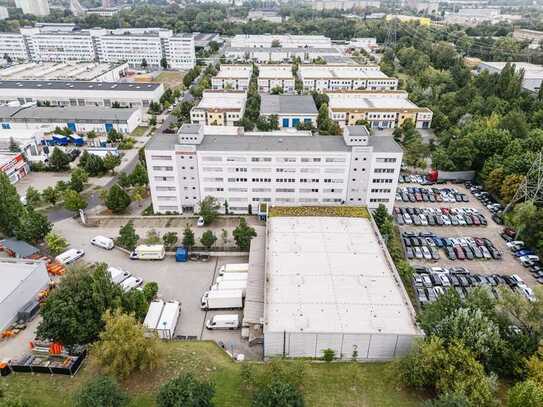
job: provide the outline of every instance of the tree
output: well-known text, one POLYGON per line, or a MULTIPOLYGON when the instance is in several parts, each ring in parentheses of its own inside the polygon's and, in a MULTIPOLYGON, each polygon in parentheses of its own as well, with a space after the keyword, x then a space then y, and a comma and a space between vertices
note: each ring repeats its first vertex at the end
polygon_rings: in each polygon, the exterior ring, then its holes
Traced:
POLYGON ((61 343, 66 346, 91 343, 97 339, 104 326, 102 315, 108 310, 118 308, 122 303, 123 292, 119 285, 112 282, 110 275, 107 271, 107 265, 102 263, 92 267, 71 267, 64 275, 56 289, 52 291, 40 310, 42 319, 37 332, 39 337, 61 343))
POLYGON ((154 245, 159 244, 161 243, 161 239, 158 233, 155 229, 151 229, 147 232, 145 240, 144 238, 144 243, 148 245, 154 245))
POLYGON ((102 158, 94 154, 90 154, 85 151, 81 156, 79 166, 85 170, 90 176, 97 176, 103 174, 105 170, 104 163, 102 158))
POLYGON ((375 222, 379 228, 380 229, 385 222, 390 216, 384 204, 379 204, 378 208, 373 212, 373 217, 375 221, 375 222))
POLYGON ((452 393, 465 395, 470 405, 483 406, 492 406, 494 403, 495 379, 486 375, 483 366, 477 361, 472 353, 460 342, 453 342, 450 346, 445 347, 442 339, 431 335, 427 340, 420 341, 411 352, 399 362, 399 373, 403 382, 410 386, 421 389, 427 389, 439 393, 452 393))
POLYGON ((178 241, 178 237, 177 232, 168 232, 163 235, 162 239, 165 247, 171 248, 175 247, 178 241))
POLYGON ((516 192, 523 181, 524 181, 525 177, 521 175, 509 175, 504 178, 500 191, 500 197, 504 203, 508 203, 512 201, 516 192))
POLYGON ((68 246, 68 242, 62 236, 58 234, 53 232, 49 232, 45 237, 45 242, 48 248, 48 249, 52 256, 56 256, 66 250, 68 246))
POLYGON ((107 195, 105 202, 106 207, 116 214, 122 213, 127 209, 131 202, 130 197, 126 191, 117 184, 114 184, 110 189, 107 195))
POLYGON ((162 58, 161 59, 160 63, 161 67, 165 70, 168 69, 168 62, 166 58, 164 57, 162 58))
POLYGON ((35 211, 32 206, 28 206, 18 225, 15 230, 15 237, 20 240, 23 240, 31 244, 35 244, 41 241, 52 229, 52 224, 48 221, 47 217, 38 212, 35 211))
POLYGON ((108 131, 107 138, 108 142, 113 143, 121 142, 122 141, 124 137, 123 136, 120 132, 113 128, 112 129, 108 131))
POLYGON ((203 233, 201 238, 200 241, 203 246, 208 250, 214 245, 217 240, 217 238, 213 233, 211 230, 208 230, 203 233))
POLYGON ((74 168, 76 169, 72 170, 69 185, 70 183, 70 189, 71 189, 77 192, 82 192, 84 188, 84 184, 87 182, 88 178, 88 174, 84 169, 80 168, 74 168))
POLYGON ((121 157, 118 155, 114 155, 110 153, 107 153, 103 160, 104 169, 107 171, 111 171, 112 175, 116 174, 115 173, 114 169, 121 164, 121 157))
POLYGON ((94 407, 98 406, 111 407, 121 407, 126 405, 128 400, 127 394, 123 391, 115 380, 108 376, 99 375, 85 383, 75 396, 74 403, 75 407, 94 407))
POLYGON ((70 189, 65 191, 63 195, 64 203, 64 207, 68 210, 74 212, 78 212, 78 211, 87 207, 87 201, 76 191, 70 189))
POLYGON ((139 185, 133 189, 133 190, 130 197, 132 201, 137 202, 138 202, 138 206, 141 206, 141 202, 145 199, 146 193, 147 191, 145 186, 139 185))
POLYGON ((69 156, 57 147, 55 147, 52 152, 49 156, 48 163, 49 167, 54 171, 60 172, 61 171, 66 171, 69 169, 69 165, 71 161, 69 156))
POLYGON ((250 242, 252 238, 257 236, 255 229, 247 225, 245 218, 241 217, 238 225, 233 232, 233 236, 237 246, 242 250, 249 250, 250 246, 250 242))
POLYGON ((149 303, 156 297, 159 288, 157 283, 155 282, 146 282, 143 288, 143 292, 147 302, 149 303))
POLYGON ((157 124, 157 120, 156 115, 152 115, 149 120, 149 125, 152 126, 156 126, 157 124))
POLYGON ((15 188, 11 183, 6 174, 0 171, 0 232, 7 236, 13 236, 15 229, 19 226, 20 219, 25 210, 25 209, 15 188))
POLYGON ((46 188, 42 191, 42 197, 44 201, 54 206, 60 199, 61 198, 61 194, 59 190, 56 188, 51 186, 46 188))
POLYGON ((182 242, 183 246, 190 250, 194 245, 195 243, 194 233, 193 232, 189 225, 187 224, 183 232, 183 237, 182 242))
POLYGON ((119 235, 116 240, 116 244, 128 250, 133 251, 137 245, 140 238, 136 233, 135 229, 133 225, 132 220, 120 228, 119 235))
POLYGON ((138 371, 148 371, 157 368, 161 362, 162 355, 157 337, 146 337, 144 327, 131 315, 123 313, 119 308, 113 312, 106 310, 103 319, 105 324, 104 329, 99 335, 99 340, 93 345, 92 350, 98 363, 104 372, 108 373, 120 378, 126 378, 132 373, 138 371))
POLYGON ((543 405, 543 386, 531 380, 526 380, 526 381, 518 383, 509 390, 507 401, 507 407, 537 407, 543 405))
POLYGON ((179 407, 183 406, 202 407, 209 407, 213 406, 212 400, 214 393, 214 389, 212 385, 198 380, 189 373, 172 379, 162 385, 159 390, 156 401, 158 407, 179 407))
POLYGON ((252 402, 252 407, 304 407, 304 399, 302 393, 293 385, 287 382, 275 380, 270 383, 257 390, 252 402))
POLYGON ((276 85, 278 86, 273 87, 270 92, 273 95, 279 95, 283 94, 283 90, 282 86, 276 85))
POLYGON ((424 403, 424 407, 470 407, 470 404, 465 395, 461 393, 443 393, 436 399, 428 401, 424 403))
POLYGON ((130 176, 132 185, 147 185, 148 183, 148 177, 146 169, 144 165, 140 162, 135 167, 133 171, 130 176))
POLYGON ((144 57, 141 62, 141 67, 142 69, 146 69, 148 67, 148 63, 146 59, 144 57))
POLYGON ((228 232, 227 230, 223 228, 221 231, 221 237, 223 245, 223 246, 227 247, 226 246, 228 242, 228 232))
POLYGON ((35 206, 36 205, 40 202, 41 198, 39 191, 37 191, 34 187, 30 186, 27 189, 25 196, 26 196, 26 201, 27 205, 35 206))
POLYGON ((204 222, 205 226, 211 224, 218 216, 218 210, 220 209, 220 205, 215 197, 207 196, 200 202, 200 206, 199 215, 203 217, 204 222))

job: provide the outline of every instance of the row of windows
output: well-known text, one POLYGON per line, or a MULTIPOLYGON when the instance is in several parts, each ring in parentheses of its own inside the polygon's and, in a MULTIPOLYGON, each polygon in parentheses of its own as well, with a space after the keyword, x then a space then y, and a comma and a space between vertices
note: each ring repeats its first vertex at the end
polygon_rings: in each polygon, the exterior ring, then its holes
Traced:
MULTIPOLYGON (((294 157, 278 157, 274 160, 277 162, 286 163, 293 163, 298 162, 298 158, 294 157)), ((345 163, 346 159, 342 157, 328 157, 324 159, 324 162, 329 163, 345 163)), ((247 157, 226 157, 226 162, 247 162, 247 157)), ((317 157, 313 158, 303 157, 300 158, 300 162, 307 163, 312 162, 317 163, 322 161, 322 159, 317 157)), ((251 162, 271 162, 273 158, 269 157, 251 157, 251 162)), ((203 156, 202 159, 204 161, 214 161, 216 162, 223 161, 223 158, 219 156, 203 156)))

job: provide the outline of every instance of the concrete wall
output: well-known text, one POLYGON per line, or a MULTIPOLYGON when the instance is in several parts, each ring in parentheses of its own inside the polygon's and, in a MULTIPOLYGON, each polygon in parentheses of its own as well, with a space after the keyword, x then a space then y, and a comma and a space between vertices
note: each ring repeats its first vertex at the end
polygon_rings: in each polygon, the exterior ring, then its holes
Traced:
POLYGON ((333 349, 337 358, 348 360, 353 359, 356 350, 356 359, 364 361, 389 360, 407 353, 410 349, 417 336, 389 334, 320 333, 278 332, 265 332, 264 339, 264 357, 284 356, 289 357, 307 357, 320 358, 324 349, 333 349))

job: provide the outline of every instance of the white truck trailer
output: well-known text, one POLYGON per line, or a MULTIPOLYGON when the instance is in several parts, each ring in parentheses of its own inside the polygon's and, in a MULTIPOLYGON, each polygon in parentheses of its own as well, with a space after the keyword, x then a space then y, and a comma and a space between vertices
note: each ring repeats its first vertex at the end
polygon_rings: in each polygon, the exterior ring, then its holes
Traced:
POLYGON ((207 310, 222 309, 238 309, 243 307, 243 294, 242 290, 239 289, 235 290, 224 290, 206 291, 202 297, 201 302, 201 309, 207 310))
POLYGON ((219 268, 219 276, 221 276, 226 273, 247 273, 249 270, 249 264, 247 263, 240 263, 238 264, 229 264, 221 265, 219 268))
POLYGON ((174 339, 175 331, 177 324, 180 312, 180 303, 177 301, 166 302, 161 314, 160 319, 157 325, 156 329, 160 338, 165 339, 174 339))
POLYGON ((144 320, 143 324, 146 330, 155 331, 160 320, 161 315, 165 304, 163 300, 157 300, 159 301, 154 301, 150 303, 148 311, 144 320))
POLYGON ((225 281, 247 281, 248 275, 248 273, 226 273, 221 276, 217 277, 216 282, 219 283, 225 281))
POLYGON ((226 280, 224 281, 218 282, 212 285, 211 290, 213 291, 236 290, 242 290, 242 294, 244 298, 245 296, 247 284, 247 280, 226 280))

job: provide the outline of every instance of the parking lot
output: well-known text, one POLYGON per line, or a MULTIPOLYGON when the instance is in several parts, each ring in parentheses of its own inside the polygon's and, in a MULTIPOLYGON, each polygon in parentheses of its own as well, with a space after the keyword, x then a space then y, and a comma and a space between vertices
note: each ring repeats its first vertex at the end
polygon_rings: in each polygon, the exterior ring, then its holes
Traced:
MULTIPOLYGON (((134 276, 142 278, 144 282, 155 281, 159 286, 159 296, 166 301, 175 300, 181 302, 181 311, 175 335, 181 339, 195 339, 214 340, 225 345, 225 348, 233 353, 243 353, 246 358, 259 359, 263 355, 261 346, 248 346, 247 341, 241 340, 240 330, 230 331, 209 331, 204 326, 206 320, 217 314, 229 314, 236 311, 215 311, 205 312, 200 309, 201 296, 214 283, 219 266, 223 264, 247 262, 248 257, 210 257, 209 262, 191 261, 183 263, 175 262, 174 256, 167 256, 163 261, 134 261, 129 259, 127 254, 117 249, 107 251, 90 244, 90 239, 98 234, 115 237, 118 233, 118 228, 116 224, 113 228, 87 228, 80 225, 71 218, 55 224, 55 230, 69 240, 71 247, 85 250, 85 255, 82 260, 89 263, 96 262, 105 262, 112 266, 120 268, 129 272, 134 276)), ((140 236, 145 236, 146 229, 135 228, 140 236)), ((168 231, 176 231, 181 237, 182 229, 178 228, 172 228, 168 231)), ((264 228, 256 226, 257 233, 264 233, 264 228)))
POLYGON ((488 225, 462 224, 439 225, 435 224, 415 225, 414 221, 410 226, 405 224, 399 226, 401 232, 411 232, 417 236, 429 232, 443 238, 473 238, 488 239, 492 244, 502 255, 502 260, 489 259, 457 260, 449 259, 443 249, 440 249, 440 260, 413 259, 409 261, 415 266, 464 267, 473 273, 485 275, 497 274, 508 275, 519 275, 530 288, 539 285, 534 277, 513 255, 500 235, 504 227, 497 224, 491 219, 492 213, 461 184, 447 184, 431 186, 423 186, 411 183, 401 183, 398 188, 412 187, 425 189, 438 188, 454 189, 457 193, 466 198, 459 201, 455 199, 430 202, 430 200, 425 201, 405 202, 401 199, 396 201, 395 207, 402 208, 447 208, 454 211, 461 208, 471 208, 476 210, 478 214, 483 215, 488 225))

